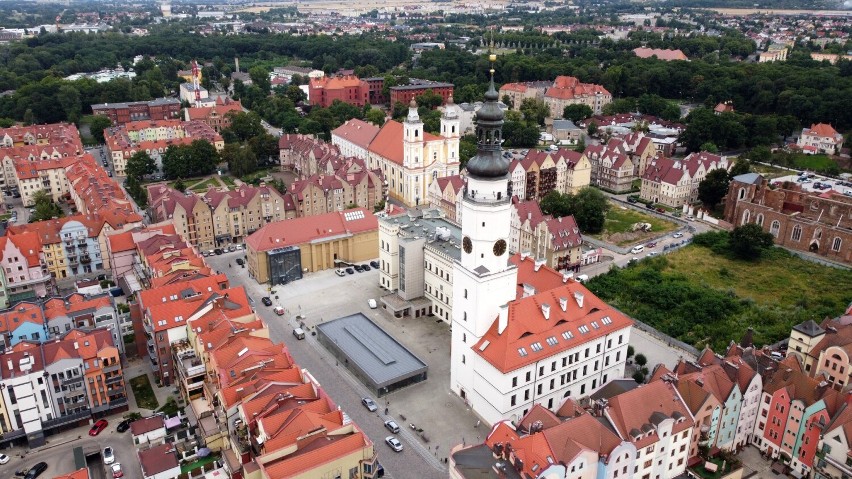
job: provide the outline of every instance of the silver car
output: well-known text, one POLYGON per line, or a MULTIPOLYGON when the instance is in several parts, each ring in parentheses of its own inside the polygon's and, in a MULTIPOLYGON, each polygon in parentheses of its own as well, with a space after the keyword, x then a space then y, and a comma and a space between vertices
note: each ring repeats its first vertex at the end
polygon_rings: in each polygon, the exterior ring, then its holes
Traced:
POLYGON ((396 452, 400 452, 404 449, 402 444, 396 437, 392 436, 389 436, 385 438, 385 440, 386 444, 390 447, 396 452))

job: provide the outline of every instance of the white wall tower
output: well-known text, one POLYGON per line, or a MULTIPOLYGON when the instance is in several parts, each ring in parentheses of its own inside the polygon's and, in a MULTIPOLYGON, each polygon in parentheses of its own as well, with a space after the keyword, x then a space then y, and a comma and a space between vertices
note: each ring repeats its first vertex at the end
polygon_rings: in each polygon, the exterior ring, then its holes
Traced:
POLYGON ((446 153, 443 158, 445 165, 459 161, 460 123, 460 116, 458 111, 458 107, 454 104, 453 98, 451 95, 447 101, 441 119, 441 136, 445 138, 446 149, 446 153))
POLYGON ((406 167, 415 167, 422 166, 424 141, 423 134, 424 125, 419 117, 416 101, 412 99, 409 105, 409 112, 403 124, 403 131, 404 155, 403 162, 406 167))
MULTIPOLYGON (((501 152, 503 113, 497 104, 498 94, 494 86, 492 67, 490 88, 485 95, 485 102, 476 115, 477 155, 467 163, 468 181, 463 191, 462 210, 462 259, 454 264, 453 305, 453 320, 451 350, 451 389, 465 400, 468 392, 473 390, 478 377, 472 366, 472 345, 478 342, 501 313, 506 314, 504 306, 516 297, 517 269, 508 262, 507 240, 510 235, 510 198, 508 194, 508 162, 501 152)), ((497 56, 491 55, 492 66, 497 56)))

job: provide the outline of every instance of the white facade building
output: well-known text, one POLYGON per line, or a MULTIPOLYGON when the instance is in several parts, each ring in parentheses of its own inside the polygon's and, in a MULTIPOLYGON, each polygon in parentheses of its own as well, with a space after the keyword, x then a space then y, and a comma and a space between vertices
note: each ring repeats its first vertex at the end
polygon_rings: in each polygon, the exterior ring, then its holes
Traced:
POLYGON ((453 269, 451 363, 451 390, 465 400, 483 421, 492 424, 505 419, 517 421, 536 403, 552 410, 559 407, 563 398, 590 394, 609 379, 622 377, 632 321, 595 297, 580 284, 531 259, 509 260, 507 243, 511 234, 511 203, 508 194, 508 161, 501 153, 503 113, 497 104, 497 95, 492 82, 484 104, 477 113, 478 154, 467 165, 469 176, 462 198, 462 252, 453 269))

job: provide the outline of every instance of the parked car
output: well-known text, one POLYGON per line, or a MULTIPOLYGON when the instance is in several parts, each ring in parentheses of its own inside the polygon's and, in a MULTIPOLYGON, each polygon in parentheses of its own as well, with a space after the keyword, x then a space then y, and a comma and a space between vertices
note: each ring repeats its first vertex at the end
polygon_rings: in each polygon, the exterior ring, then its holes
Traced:
POLYGON ((369 265, 365 264, 363 265, 361 265, 363 271, 370 271, 371 269, 371 267, 369 265))
POLYGON ((285 314, 285 310, 284 308, 279 306, 274 308, 274 311, 276 315, 281 316, 285 314))
POLYGON ((396 452, 400 452, 404 449, 402 444, 396 437, 392 436, 389 436, 385 438, 386 445, 387 443, 389 447, 390 447, 396 452))
POLYGON ((26 474, 25 479, 35 479, 45 471, 48 467, 47 463, 43 462, 39 462, 32 467, 26 474))
POLYGON ((646 206, 646 208, 653 210, 655 209, 655 208, 653 203, 648 203, 646 206))
POLYGON ((375 412, 378 408, 377 404, 370 398, 366 397, 361 399, 361 401, 364 406, 371 412, 375 412))
POLYGON ((213 250, 216 256, 217 255, 222 255, 224 252, 224 250, 220 248, 217 248, 213 250))
POLYGON ((684 236, 683 233, 678 232, 673 234, 673 238, 680 238, 684 236))
POLYGON ((360 265, 354 265, 354 270, 359 273, 363 271, 363 267, 360 265))
POLYGON ((377 304, 376 300, 371 298, 372 299, 368 299, 368 304, 371 309, 375 309, 377 308, 377 304))
POLYGON ((261 302, 266 306, 270 306, 273 304, 270 298, 268 297, 262 297, 261 302))
POLYGON ((374 260, 369 263, 371 267, 375 269, 379 269, 379 262, 374 260))
POLYGON ((245 263, 245 261, 241 258, 237 258, 236 260, 236 264, 243 266, 245 263))
POLYGON ((109 465, 115 462, 115 458, 113 449, 108 446, 103 449, 103 458, 104 464, 109 465))
POLYGON ((655 242, 651 242, 646 244, 646 247, 651 248, 652 248, 656 247, 657 243, 655 242))
POLYGON ((115 479, 123 477, 123 472, 120 463, 114 463, 116 464, 112 464, 111 468, 112 474, 113 479, 115 479))
POLYGON ((350 267, 345 269, 346 273, 351 275, 352 274, 355 272, 353 268, 350 267))
POLYGON ((644 250, 644 246, 642 245, 636 245, 638 246, 634 246, 631 250, 631 253, 635 254, 640 253, 644 250))
POLYGON ((637 198, 634 196, 628 196, 627 199, 628 202, 631 203, 635 203, 637 202, 637 198))
POLYGON ((228 247, 227 248, 227 252, 232 252, 236 251, 236 247, 232 245, 228 247))
POLYGON ((10 459, 9 456, 8 456, 4 454, 0 454, 0 465, 8 463, 10 459))
POLYGON ((90 436, 96 436, 106 428, 108 424, 108 421, 104 419, 100 419, 95 423, 91 426, 89 433, 90 436))
POLYGON ((384 422, 384 426, 390 431, 395 434, 399 433, 400 432, 400 428, 397 423, 393 420, 388 420, 384 422))
POLYGON ((123 419, 118 425, 116 429, 117 431, 118 432, 122 433, 128 430, 132 421, 129 419, 123 419))
POLYGON ((653 257, 658 255, 660 253, 652 251, 647 254, 648 257, 653 257))
POLYGON ((336 275, 341 277, 346 276, 346 274, 345 270, 341 269, 336 269, 335 272, 336 275))

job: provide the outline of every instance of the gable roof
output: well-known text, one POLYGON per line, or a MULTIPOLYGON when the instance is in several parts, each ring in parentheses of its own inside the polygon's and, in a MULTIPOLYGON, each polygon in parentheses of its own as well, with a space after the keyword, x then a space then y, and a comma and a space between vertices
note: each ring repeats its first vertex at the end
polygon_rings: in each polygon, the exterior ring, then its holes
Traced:
POLYGON ((367 149, 380 130, 379 127, 371 123, 358 119, 352 119, 347 121, 339 127, 331 131, 333 136, 337 136, 365 149, 367 149))
POLYGON ((645 432, 649 427, 653 428, 662 420, 672 418, 676 422, 672 429, 672 435, 694 426, 693 417, 677 390, 670 382, 662 380, 650 383, 611 398, 606 413, 609 420, 618 433, 620 437, 636 444, 638 448, 656 442, 656 435, 646 436, 645 432), (634 439, 638 435, 641 439, 634 439))
MULTIPOLYGON (((403 123, 393 120, 388 120, 381 128, 370 143, 368 151, 372 152, 397 164, 402 165, 404 161, 403 123)), ((423 141, 443 141, 443 138, 423 131, 423 141)))
POLYGON ((246 243, 253 251, 257 252, 303 244, 315 240, 348 234, 354 234, 378 229, 378 219, 371 211, 364 208, 356 208, 347 210, 268 223, 253 233, 246 239, 246 243))

